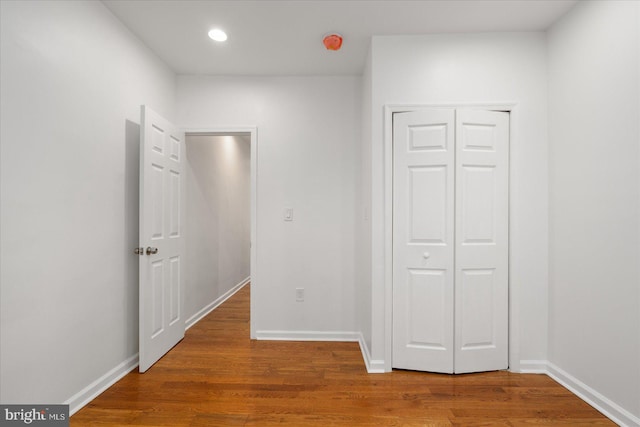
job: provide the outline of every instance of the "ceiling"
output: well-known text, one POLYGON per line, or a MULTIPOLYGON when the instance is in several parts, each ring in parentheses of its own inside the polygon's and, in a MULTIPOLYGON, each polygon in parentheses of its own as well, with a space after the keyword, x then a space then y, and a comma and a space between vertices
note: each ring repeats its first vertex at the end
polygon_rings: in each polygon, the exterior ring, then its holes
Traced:
POLYGON ((411 1, 399 0, 296 0, 282 1, 260 0, 255 1, 181 0, 103 0, 104 4, 137 36, 179 74, 248 75, 361 75, 371 37, 377 35, 478 32, 531 31, 543 31, 571 8, 578 0, 415 0, 411 1), (324 34, 336 31, 344 37, 343 48, 337 52, 325 50, 321 42, 324 34), (228 34, 228 41, 222 44, 214 42, 206 35, 214 27, 223 28, 228 34))

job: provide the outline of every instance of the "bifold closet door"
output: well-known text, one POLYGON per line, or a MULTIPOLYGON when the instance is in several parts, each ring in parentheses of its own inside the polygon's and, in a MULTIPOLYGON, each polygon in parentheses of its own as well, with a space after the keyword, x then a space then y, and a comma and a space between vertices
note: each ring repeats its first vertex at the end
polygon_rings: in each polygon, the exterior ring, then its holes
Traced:
POLYGON ((508 368, 508 255, 509 133, 509 114, 504 112, 469 110, 456 110, 456 203, 455 228, 456 232, 455 259, 455 331, 454 372, 459 373, 498 370, 508 368))
POLYGON ((452 373, 454 357, 454 219, 455 117, 454 110, 434 110, 394 114, 393 236, 393 367, 407 369, 452 373))
POLYGON ((393 237, 393 367, 397 368, 448 373, 459 373, 505 369, 508 363, 507 335, 508 327, 508 113, 470 110, 436 109, 394 114, 393 237))

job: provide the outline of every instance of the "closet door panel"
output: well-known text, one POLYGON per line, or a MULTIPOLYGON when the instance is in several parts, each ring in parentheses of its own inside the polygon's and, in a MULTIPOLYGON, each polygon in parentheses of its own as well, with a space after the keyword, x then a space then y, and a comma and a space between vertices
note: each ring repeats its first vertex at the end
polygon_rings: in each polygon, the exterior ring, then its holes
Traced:
POLYGON ((392 366, 396 368, 453 373, 453 340, 454 220, 454 131, 454 110, 433 110, 427 111, 394 114, 394 120, 393 259, 393 343, 392 366))
POLYGON ((457 110, 456 121, 456 203, 455 226, 456 233, 455 258, 455 342, 454 372, 459 373, 508 369, 508 225, 509 127, 509 114, 504 112, 469 110, 457 110))

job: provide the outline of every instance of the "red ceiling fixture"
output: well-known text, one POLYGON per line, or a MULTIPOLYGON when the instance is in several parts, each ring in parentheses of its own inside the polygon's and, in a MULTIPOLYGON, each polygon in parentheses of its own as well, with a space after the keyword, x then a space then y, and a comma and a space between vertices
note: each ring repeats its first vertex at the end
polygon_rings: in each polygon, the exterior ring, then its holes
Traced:
POLYGON ((324 36, 323 41, 324 46, 327 50, 336 51, 340 49, 342 45, 343 39, 341 35, 336 33, 332 33, 324 36))

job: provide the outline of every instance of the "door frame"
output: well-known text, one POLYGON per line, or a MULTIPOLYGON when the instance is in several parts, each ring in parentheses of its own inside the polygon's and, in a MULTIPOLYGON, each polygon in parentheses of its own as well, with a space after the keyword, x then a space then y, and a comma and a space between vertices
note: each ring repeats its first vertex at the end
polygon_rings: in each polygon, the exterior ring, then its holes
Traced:
POLYGON ((508 302, 508 370, 515 372, 520 372, 519 341, 520 320, 519 297, 519 289, 513 274, 512 262, 518 236, 514 236, 513 229, 515 190, 518 186, 517 178, 512 165, 519 152, 518 129, 519 111, 517 102, 475 103, 461 103, 419 104, 388 104, 384 106, 384 134, 383 138, 384 146, 384 250, 383 255, 384 263, 384 346, 385 350, 384 361, 384 371, 388 372, 392 371, 393 335, 393 216, 393 114, 404 112, 444 108, 453 109, 475 109, 501 111, 509 112, 510 116, 509 145, 509 234, 508 243, 509 247, 508 302))
MULTIPOLYGON (((257 266, 257 173, 258 145, 258 128, 254 125, 246 126, 219 126, 184 128, 182 130, 185 134, 185 142, 187 136, 196 134, 217 135, 250 134, 250 280, 252 288, 260 285, 257 266)), ((255 292, 251 292, 250 305, 250 338, 254 340, 256 336, 255 325, 255 310, 256 302, 254 296, 255 292)))

